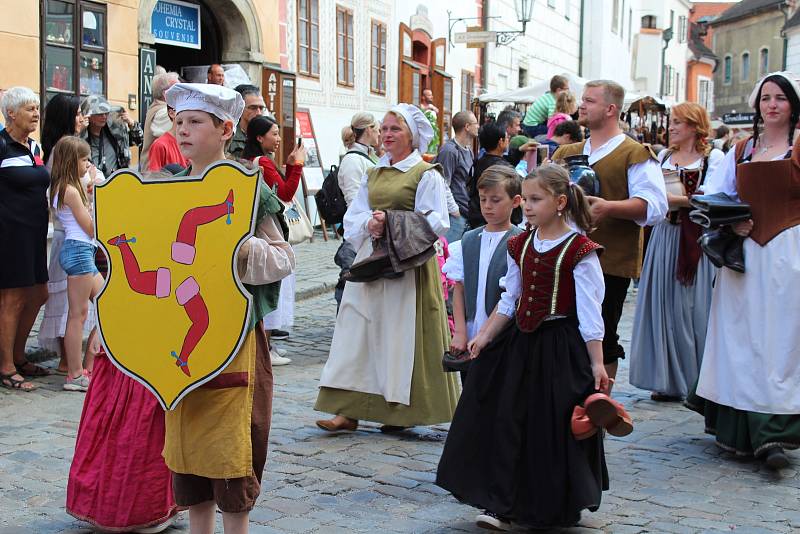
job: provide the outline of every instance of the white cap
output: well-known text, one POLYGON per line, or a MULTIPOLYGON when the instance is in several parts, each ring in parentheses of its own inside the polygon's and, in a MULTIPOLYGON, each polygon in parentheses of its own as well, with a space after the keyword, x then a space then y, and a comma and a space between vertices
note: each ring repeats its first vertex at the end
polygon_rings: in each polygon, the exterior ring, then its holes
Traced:
POLYGON ((400 103, 393 107, 391 111, 398 113, 404 118, 410 129, 413 137, 412 146, 422 152, 426 151, 431 140, 434 136, 434 131, 430 122, 423 112, 417 107, 413 105, 404 103, 400 103))
POLYGON ((224 121, 232 121, 234 125, 238 123, 244 108, 244 101, 242 97, 237 91, 220 85, 191 83, 176 83, 165 92, 166 104, 175 110, 176 114, 185 111, 204 111, 213 115, 224 121))
POLYGON ((761 88, 767 78, 774 76, 778 76, 787 80, 794 90, 797 97, 800 98, 800 85, 795 74, 788 71, 780 71, 776 72, 770 73, 760 79, 752 91, 748 100, 750 107, 755 108, 757 105, 756 99, 761 88))

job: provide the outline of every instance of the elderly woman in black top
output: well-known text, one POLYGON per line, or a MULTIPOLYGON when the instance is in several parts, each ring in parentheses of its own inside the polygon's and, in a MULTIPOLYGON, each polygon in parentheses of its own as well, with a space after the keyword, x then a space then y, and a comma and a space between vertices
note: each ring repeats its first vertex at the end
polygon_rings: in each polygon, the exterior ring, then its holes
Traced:
POLYGON ((40 145, 28 136, 38 129, 40 116, 39 99, 33 91, 24 87, 13 87, 6 91, 0 104, 7 126, 0 134, 0 255, 3 259, 0 263, 0 385, 6 388, 30 391, 35 387, 23 377, 44 375, 48 372, 25 359, 25 343, 39 310, 47 299, 47 250, 48 208, 46 193, 49 183, 49 175, 44 165, 40 145))

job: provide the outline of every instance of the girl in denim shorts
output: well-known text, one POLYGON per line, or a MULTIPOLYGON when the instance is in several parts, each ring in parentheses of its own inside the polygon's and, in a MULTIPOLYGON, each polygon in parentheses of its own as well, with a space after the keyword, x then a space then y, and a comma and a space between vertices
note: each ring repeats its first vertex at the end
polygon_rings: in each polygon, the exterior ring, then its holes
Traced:
POLYGON ((68 315, 64 338, 64 342, 68 371, 63 389, 70 391, 87 391, 90 377, 83 367, 82 356, 83 326, 88 314, 89 301, 99 293, 103 280, 96 267, 94 257, 97 248, 94 237, 94 225, 88 205, 88 200, 79 178, 85 175, 90 165, 90 147, 84 140, 73 136, 64 136, 53 148, 53 167, 51 173, 50 202, 65 232, 65 240, 59 256, 60 265, 67 275, 68 315))

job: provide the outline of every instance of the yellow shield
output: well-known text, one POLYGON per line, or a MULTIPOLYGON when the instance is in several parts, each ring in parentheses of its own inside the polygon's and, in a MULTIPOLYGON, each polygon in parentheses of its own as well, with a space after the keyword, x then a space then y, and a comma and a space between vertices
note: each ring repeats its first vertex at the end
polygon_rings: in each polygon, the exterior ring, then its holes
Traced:
POLYGON ((144 182, 136 173, 129 171, 118 172, 95 190, 95 224, 97 239, 109 259, 108 279, 97 300, 98 322, 102 343, 109 357, 121 370, 147 387, 165 409, 173 409, 186 394, 217 376, 233 359, 246 335, 252 297, 238 280, 236 256, 241 243, 254 234, 259 175, 231 162, 217 162, 200 178, 179 178, 144 182))

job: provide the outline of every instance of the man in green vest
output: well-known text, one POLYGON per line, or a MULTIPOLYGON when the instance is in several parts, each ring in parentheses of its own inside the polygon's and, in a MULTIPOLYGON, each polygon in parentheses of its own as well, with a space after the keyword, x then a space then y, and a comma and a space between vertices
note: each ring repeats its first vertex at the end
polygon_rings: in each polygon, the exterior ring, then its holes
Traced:
POLYGON ((624 88, 615 82, 607 80, 597 80, 586 83, 579 111, 579 123, 590 129, 591 137, 584 142, 561 146, 553 156, 554 161, 572 155, 583 154, 589 156, 589 163, 598 175, 600 182, 600 197, 589 197, 595 229, 589 236, 606 249, 599 259, 604 272, 605 294, 602 308, 605 330, 603 345, 604 359, 609 377, 616 377, 618 360, 625 357, 624 348, 620 345, 617 330, 628 288, 632 279, 639 277, 642 263, 642 226, 654 224, 665 217, 668 209, 663 176, 657 161, 650 150, 624 134, 618 126, 624 99, 624 88))

